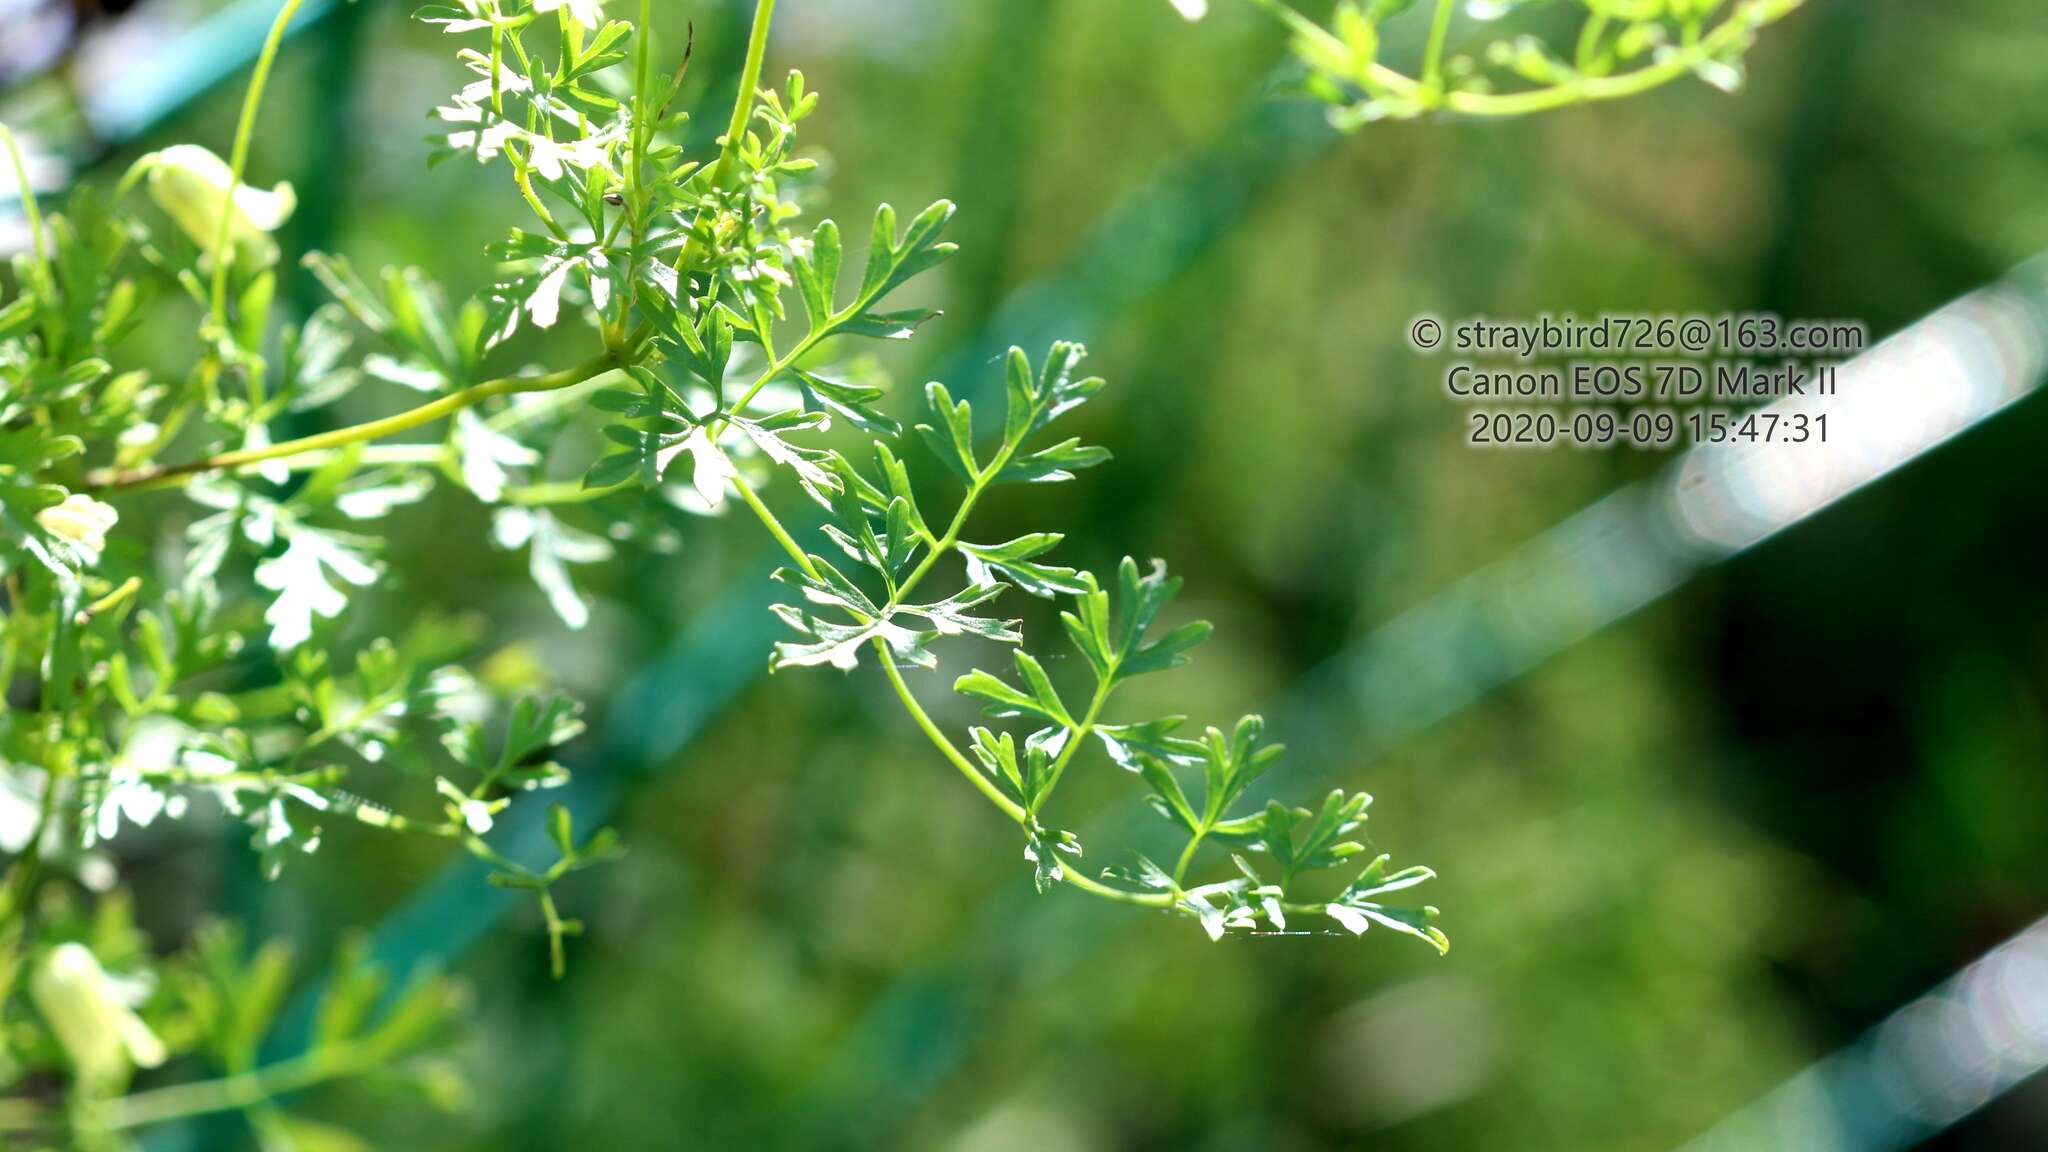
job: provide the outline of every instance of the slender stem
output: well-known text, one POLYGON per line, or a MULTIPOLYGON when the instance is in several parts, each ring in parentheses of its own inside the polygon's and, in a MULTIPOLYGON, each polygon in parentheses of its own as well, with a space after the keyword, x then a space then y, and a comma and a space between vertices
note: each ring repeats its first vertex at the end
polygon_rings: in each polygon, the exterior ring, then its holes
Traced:
POLYGON ((915 698, 902 676, 885 642, 877 638, 874 645, 878 660, 906 710, 934 745, 959 772, 1011 820, 1021 824, 1028 822, 1028 816, 1022 807, 1001 792, 995 783, 971 763, 936 725, 915 698))
POLYGON ((1576 104, 1620 99, 1645 92, 1694 72, 1700 66, 1750 37, 1758 23, 1778 19, 1798 5, 1794 1, 1756 10, 1762 15, 1751 17, 1737 14, 1694 43, 1649 66, 1616 76, 1586 77, 1561 85, 1527 92, 1503 94, 1454 91, 1446 96, 1446 106, 1455 113, 1478 116, 1511 116, 1551 110, 1576 104))
POLYGON ((1073 866, 1062 865, 1062 873, 1066 882, 1081 890, 1102 898, 1138 906, 1163 909, 1172 907, 1175 898, 1170 893, 1158 892, 1135 892, 1117 888, 1095 881, 1073 866))
POLYGON ((1443 59, 1456 0, 1438 0, 1424 59, 1421 81, 1424 90, 1432 95, 1440 93, 1443 59))
POLYGON ((744 501, 777 542, 805 574, 815 579, 820 575, 816 566, 810 558, 794 540, 771 510, 763 503, 754 488, 743 477, 735 476, 731 479, 744 501))
POLYGON ((249 88, 242 107, 230 160, 230 181, 212 248, 211 312, 217 325, 226 328, 227 249, 235 211, 235 193, 242 185, 255 124, 273 63, 288 25, 299 7, 302 0, 284 0, 257 59, 249 88))
POLYGON ((729 181, 750 119, 763 68, 767 41, 775 7, 775 0, 757 0, 734 108, 719 163, 713 174, 713 185, 722 187, 729 181))
POLYGON ((33 264, 42 283, 38 286, 47 289, 52 283, 45 236, 37 198, 15 135, 4 123, 0 123, 0 142, 4 144, 15 175, 18 192, 30 232, 33 264))
POLYGON ((228 452, 174 466, 145 468, 116 474, 96 486, 116 492, 161 485, 205 472, 232 468, 379 439, 427 424, 496 396, 561 389, 584 382, 615 367, 615 360, 607 353, 566 369, 538 377, 505 377, 472 386, 395 415, 255 449, 228 452))
POLYGON ((531 507, 543 507, 587 503, 639 485, 638 478, 629 478, 618 483, 597 487, 587 487, 579 480, 554 481, 506 487, 503 492, 505 502, 531 507))
POLYGON ((1187 871, 1207 833, 1208 829, 1206 825, 1191 835, 1177 862, 1172 878, 1176 890, 1181 888, 1187 871))
POLYGON ((151 152, 138 157, 123 174, 116 184, 110 201, 111 205, 120 205, 134 190, 155 165, 159 157, 158 152, 151 152))
POLYGON ((1601 41, 1609 25, 1610 18, 1607 12, 1595 10, 1588 18, 1582 29, 1576 52, 1575 67, 1582 73, 1589 72, 1596 61, 1601 41))
POLYGON ((932 543, 927 554, 898 587, 892 602, 899 605, 918 586, 942 557, 957 546, 960 535, 979 499, 1011 459, 1021 442, 1007 439, 997 453, 976 475, 944 534, 932 543))
POLYGON ((606 330, 606 339, 614 345, 624 339, 635 293, 631 286, 638 283, 646 214, 642 188, 646 148, 653 130, 650 120, 650 72, 652 49, 652 0, 640 0, 635 46, 635 76, 633 92, 629 167, 626 175, 627 193, 611 232, 614 237, 623 223, 631 223, 630 253, 624 283, 628 288, 619 293, 618 317, 615 326, 606 330))
POLYGON ((55 812, 55 801, 58 785, 54 772, 45 775, 43 792, 39 800, 37 820, 30 838, 16 862, 9 881, 5 908, 0 908, 0 932, 10 929, 25 915, 27 905, 32 898, 40 870, 42 846, 55 812))
MULTIPOLYGON (((771 362, 748 386, 737 401, 725 410, 731 413, 741 412, 762 389, 830 333, 831 325, 815 328, 785 353, 771 357, 771 362)), ((730 424, 722 415, 711 422, 706 431, 707 436, 715 445, 730 424)))
MULTIPOLYGON (((733 111, 719 159, 711 175, 710 188, 713 193, 724 190, 731 182, 753 109, 764 64, 767 41, 775 7, 775 0, 757 0, 733 111)), ((674 267, 686 277, 691 270, 698 255, 695 227, 677 255, 674 267)), ((704 223, 701 213, 697 224, 704 223)))
POLYGON ((127 1130, 195 1116, 246 1109, 326 1081, 353 1076, 374 1068, 380 1060, 372 1053, 353 1051, 337 1055, 330 1053, 310 1054, 224 1078, 176 1085, 132 1094, 105 1103, 103 1117, 107 1129, 127 1130))
POLYGON ((564 228, 555 220, 550 212, 534 191, 531 183, 528 164, 513 143, 507 143, 506 153, 513 168, 516 186, 529 207, 556 238, 566 240, 568 235, 564 228))
POLYGON ((1041 796, 1048 796, 1055 790, 1066 768, 1082 745, 1092 733, 1096 722, 1116 684, 1115 673, 1114 669, 1098 680, 1098 685, 1082 718, 1071 730, 1069 738, 1049 769, 1047 782, 1041 796))
POLYGON ((567 929, 549 887, 543 887, 538 891, 539 902, 546 924, 549 940, 551 974, 556 981, 562 979, 566 972, 566 958, 563 938, 567 929))
MULTIPOLYGON (((1577 104, 1620 99, 1648 91, 1695 71, 1699 65, 1733 49, 1760 28, 1778 22, 1802 6, 1806 0, 1746 0, 1712 31, 1701 35, 1697 23, 1687 25, 1679 50, 1649 66, 1617 76, 1583 77, 1567 83, 1523 92, 1503 93, 1441 90, 1441 67, 1455 0, 1438 0, 1420 81, 1375 61, 1367 62, 1358 75, 1344 78, 1372 92, 1382 92, 1420 102, 1426 108, 1442 107, 1458 114, 1477 117, 1511 117, 1552 110, 1577 104)), ((1313 40, 1339 55, 1350 52, 1341 40, 1282 0, 1250 0, 1270 12, 1297 35, 1313 40)), ((1597 49, 1598 32, 1590 28, 1593 44, 1581 34, 1581 68, 1588 48, 1597 49)))

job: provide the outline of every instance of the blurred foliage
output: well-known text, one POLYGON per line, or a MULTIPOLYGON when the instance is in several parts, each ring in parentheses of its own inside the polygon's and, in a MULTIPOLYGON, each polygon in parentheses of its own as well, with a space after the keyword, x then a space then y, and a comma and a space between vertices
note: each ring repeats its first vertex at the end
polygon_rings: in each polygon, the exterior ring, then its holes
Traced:
MULTIPOLYGON (((543 948, 490 948, 458 961, 480 991, 469 1078, 489 1086, 462 1120, 316 1095, 303 1111, 358 1127, 376 1147, 714 1147, 1648 1149, 1675 1146, 2037 916, 2048 901, 2048 625, 2037 611, 2046 416, 2033 401, 1372 762, 1337 740, 1288 760, 1376 793, 1397 856, 1430 859, 1461 933, 1450 959, 1287 939, 1190 948, 1185 926, 1032 895, 970 794, 942 780, 914 731, 877 720, 879 686, 783 675, 744 695, 673 759, 578 765, 630 792, 629 856, 601 878, 569 881, 591 929, 565 983, 550 983, 543 948)), ((958 199, 960 252, 929 290, 948 311, 891 360, 900 378, 999 379, 991 356, 1052 316, 1085 315, 1095 370, 1116 382, 1073 429, 1118 454, 1079 483, 987 510, 1013 537, 1056 514, 1078 566, 1106 570, 1122 553, 1171 554, 1219 636, 1175 688, 1175 708, 1201 712, 1271 698, 1405 608, 1662 461, 1623 454, 1474 455, 1403 333, 1410 315, 1737 308, 1862 318, 1888 332, 2048 246, 2038 187, 2048 148, 2036 122, 2048 17, 2030 0, 1816 0, 1757 44, 1739 99, 1697 85, 1511 124, 1402 121, 1336 141, 1317 110, 1284 99, 1286 34, 1249 7, 1221 6, 1193 30, 1160 3, 843 1, 792 7, 775 43, 827 96, 809 138, 841 161, 829 206, 958 199), (1130 202, 1147 209, 1107 252, 1088 223, 1130 202), (1111 266, 1130 300, 1063 273, 1111 266)), ((356 21, 309 32, 281 61, 273 115, 306 126, 264 169, 335 197, 331 234, 284 238, 353 252, 360 267, 417 263, 466 295, 516 195, 457 164, 426 174, 418 108, 440 96, 439 43, 390 4, 366 4, 356 21), (345 89, 330 89, 329 53, 354 60, 345 89)), ((447 553, 434 542, 487 529, 475 507, 437 495, 394 521, 387 556, 412 596, 366 598, 371 619, 470 612, 592 701, 594 731, 622 727, 612 695, 740 582, 772 567, 745 526, 708 522, 674 553, 633 550, 589 570, 590 628, 560 628, 517 557, 447 553)), ((184 939, 198 908, 225 904, 314 957, 407 900, 423 859, 415 844, 362 844, 348 872, 310 861, 268 888, 238 837, 184 833, 137 841, 156 869, 137 893, 137 920, 153 939, 184 939)), ((746 15, 735 3, 665 11, 668 43, 696 21, 692 93, 730 87, 746 15)), ((2027 1148, 2048 1133, 2048 1101, 2037 1084, 1957 1131, 1946 1148, 2027 1148)), ((223 92, 154 140, 227 138, 234 100, 223 92)), ((540 939, 540 915, 517 912, 505 931, 540 939)), ((144 325, 166 363, 179 332, 144 325)), ((1091 802, 1118 781, 1072 781, 1091 802)))

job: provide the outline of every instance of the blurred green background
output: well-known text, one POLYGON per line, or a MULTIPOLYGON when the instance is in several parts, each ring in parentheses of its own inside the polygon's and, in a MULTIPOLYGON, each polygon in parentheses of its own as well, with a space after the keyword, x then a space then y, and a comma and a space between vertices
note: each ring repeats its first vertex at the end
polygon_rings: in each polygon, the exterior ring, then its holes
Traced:
MULTIPOLYGON (((1159 0, 796 0, 777 22, 769 74, 800 66, 826 100, 807 137, 834 170, 816 214, 863 220, 875 203, 957 199, 962 253, 923 288, 946 313, 891 359, 898 381, 990 388, 1002 346, 1078 335, 1112 388, 1076 430, 1117 457, 1076 484, 1010 495, 991 530, 1065 527, 1069 561, 1103 569, 1125 551, 1169 558, 1219 637, 1159 692, 1208 723, 1266 707, 1295 751, 1281 769, 1297 796, 1338 782, 1374 792, 1374 845, 1437 869, 1450 957, 1383 937, 1202 940, 1188 925, 1060 894, 1035 898, 1013 842, 864 675, 766 674, 768 552, 751 521, 694 521, 675 552, 629 551, 589 579, 600 601, 588 630, 562 629, 513 557, 480 549, 487 514, 449 491, 391 521, 392 591, 365 602, 401 621, 427 609, 483 615, 490 646, 518 645, 592 703, 584 803, 611 804, 633 854, 566 894, 590 926, 562 983, 550 981, 537 918, 464 876, 434 887, 435 852, 360 835, 265 886, 234 830, 178 829, 143 842, 142 915, 170 946, 203 910, 230 911, 321 956, 346 928, 386 921, 385 954, 440 961, 474 980, 480 1023, 462 1050, 474 1100, 452 1117, 342 1087, 306 1105, 385 1148, 607 1148, 1650 1150, 1680 1146, 2048 911, 2048 540, 2048 405, 2029 401, 1411 735, 1375 733, 1371 702, 1303 698, 1303 685, 1401 614, 1669 459, 1631 452, 1477 453, 1405 331, 1414 314, 1747 310, 1862 319, 1883 336, 2048 248, 2048 11, 2035 0, 1818 0, 1764 38, 1738 96, 1688 83, 1628 102, 1515 122, 1385 124, 1344 139, 1273 89, 1284 40, 1249 4, 1188 26, 1159 0)), ((508 181, 464 162, 426 170, 426 111, 459 81, 449 44, 390 0, 365 0, 305 30, 282 58, 251 178, 294 180, 305 202, 285 246, 341 250, 363 267, 416 263, 460 293, 487 285, 482 249, 520 215, 508 181)), ((706 0, 659 6, 669 51, 694 21, 693 92, 706 138, 725 112, 749 6, 706 0)), ((2048 1089, 2036 1079, 1925 1145, 1971 1151, 2048 1147, 2048 1089)), ((226 147, 240 75, 100 161, 185 139, 226 147)), ((232 63, 233 44, 176 42, 204 6, 151 0, 125 16, 140 61, 188 50, 232 63)), ((1102 765, 1070 803, 1134 827, 1132 781, 1102 765)), ((26 78, 10 98, 64 129, 50 80, 26 78)), ((227 1122, 168 1138, 162 1147, 242 1147, 227 1122)), ((956 726, 969 716, 929 675, 919 686, 956 726)), ((520 344, 536 364, 584 354, 520 344)))

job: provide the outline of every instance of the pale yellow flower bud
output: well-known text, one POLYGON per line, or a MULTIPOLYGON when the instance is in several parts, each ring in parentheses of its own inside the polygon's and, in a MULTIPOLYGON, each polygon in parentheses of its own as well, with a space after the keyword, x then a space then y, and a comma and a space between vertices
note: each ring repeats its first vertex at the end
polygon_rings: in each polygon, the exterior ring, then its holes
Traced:
MULTIPOLYGON (((176 145, 157 154, 150 168, 149 189, 152 198, 203 251, 209 251, 217 238, 233 175, 228 164, 208 149, 195 145, 176 145)), ((245 184, 234 187, 228 237, 237 263, 261 269, 276 263, 280 252, 270 234, 283 225, 296 207, 296 196, 289 182, 281 182, 268 192, 245 184)))
POLYGON ((94 561, 106 546, 106 535, 116 524, 119 516, 113 507, 84 494, 72 494, 59 504, 44 509, 36 514, 36 521, 45 531, 87 552, 94 561))
POLYGON ((81 1080, 92 1085, 120 1085, 133 1067, 157 1067, 168 1057, 163 1043, 121 998, 116 982, 106 973, 93 953, 80 943, 64 943, 53 950, 34 974, 30 990, 37 1010, 70 1059, 81 1080))

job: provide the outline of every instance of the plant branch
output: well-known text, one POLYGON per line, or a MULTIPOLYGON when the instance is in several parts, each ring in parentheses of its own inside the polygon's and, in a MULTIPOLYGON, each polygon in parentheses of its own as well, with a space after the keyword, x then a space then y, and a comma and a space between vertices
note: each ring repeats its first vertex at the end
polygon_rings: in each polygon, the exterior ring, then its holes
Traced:
MULTIPOLYGON (((1342 78, 1374 94, 1385 94, 1413 101, 1420 109, 1441 109, 1471 117, 1512 117, 1634 96, 1678 79, 1737 47, 1759 28, 1778 22, 1802 6, 1805 0, 1744 0, 1735 11, 1711 31, 1700 35, 1696 26, 1688 29, 1679 47, 1647 66, 1615 76, 1580 76, 1565 83, 1519 92, 1444 91, 1441 69, 1455 0, 1438 0, 1419 81, 1375 60, 1365 62, 1355 75, 1342 78)), ((1351 46, 1283 0, 1251 0, 1274 15, 1294 33, 1340 59, 1351 54, 1351 46)), ((1578 60, 1582 71, 1608 25, 1598 16, 1582 33, 1578 60)))
POLYGON ((1453 91, 1445 96, 1445 108, 1463 115, 1497 117, 1529 114, 1578 104, 1616 100, 1643 93, 1694 72, 1702 64, 1715 59, 1754 33, 1756 28, 1783 18, 1804 0, 1770 0, 1730 17, 1713 31, 1651 65, 1618 75, 1583 77, 1562 85, 1525 92, 1502 94, 1453 91))
POLYGON ((391 416, 259 448, 232 451, 173 466, 135 469, 100 478, 94 487, 116 493, 178 482, 202 473, 233 468, 376 440, 424 425, 497 396, 562 389, 585 382, 616 367, 615 359, 607 353, 554 373, 531 377, 506 377, 478 384, 391 416))
MULTIPOLYGON (((977 769, 926 712, 906 683, 885 640, 877 636, 872 643, 877 660, 907 713, 943 757, 1006 817, 1022 826, 1031 823, 1031 815, 1007 795, 986 774, 977 769)), ((744 502, 802 571, 815 579, 820 574, 813 563, 755 491, 742 477, 732 479, 744 502)), ((1171 894, 1130 892, 1094 881, 1072 866, 1062 865, 1062 876, 1077 889, 1102 898, 1145 907, 1168 908, 1174 903, 1171 894)), ((1055 778, 1085 738, 1107 696, 1108 681, 1098 690, 1086 716, 1056 763, 1055 778)), ((956 538, 972 502, 972 495, 957 514, 947 539, 956 538)), ((981 473, 985 477, 996 474, 1006 453, 981 473)), ((970 492, 977 495, 983 485, 978 483, 970 492)), ((906 580, 902 592, 907 592, 912 581, 906 580)))

